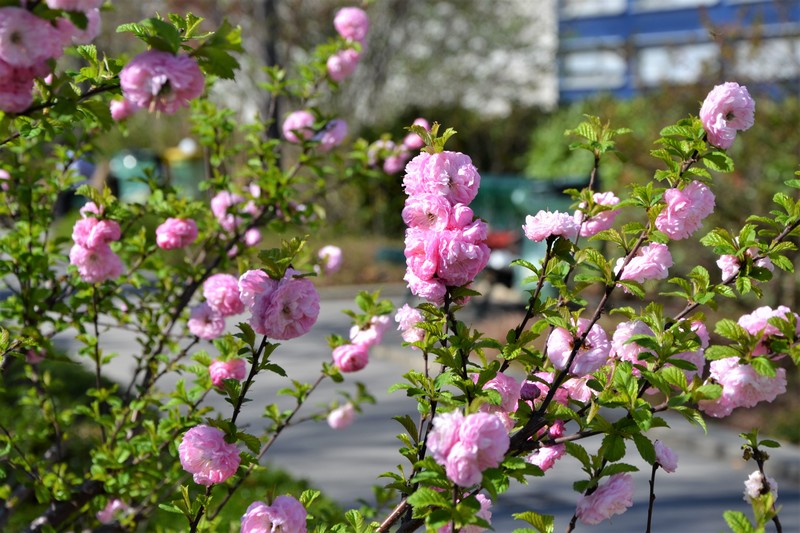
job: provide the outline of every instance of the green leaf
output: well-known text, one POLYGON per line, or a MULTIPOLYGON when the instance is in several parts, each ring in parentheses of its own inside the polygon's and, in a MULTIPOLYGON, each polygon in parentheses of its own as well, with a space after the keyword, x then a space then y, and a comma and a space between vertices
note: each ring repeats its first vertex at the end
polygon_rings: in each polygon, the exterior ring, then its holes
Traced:
POLYGON ((653 444, 647 436, 635 432, 632 437, 636 447, 641 457, 650 464, 653 464, 656 460, 655 450, 653 444))
POLYGON ((451 502, 444 497, 442 493, 438 492, 426 487, 419 487, 412 495, 408 497, 408 503, 412 505, 415 508, 435 507, 450 508, 451 502))
POLYGON ((606 460, 612 462, 618 461, 624 457, 626 447, 624 439, 622 436, 615 434, 608 434, 603 439, 600 451, 606 460))
POLYGON ((734 533, 756 533, 752 525, 743 512, 727 510, 723 513, 723 517, 728 525, 734 533))
POLYGON ((537 532, 542 533, 554 533, 554 516, 541 514, 531 511, 512 514, 512 517, 517 520, 522 520, 534 527, 537 532))

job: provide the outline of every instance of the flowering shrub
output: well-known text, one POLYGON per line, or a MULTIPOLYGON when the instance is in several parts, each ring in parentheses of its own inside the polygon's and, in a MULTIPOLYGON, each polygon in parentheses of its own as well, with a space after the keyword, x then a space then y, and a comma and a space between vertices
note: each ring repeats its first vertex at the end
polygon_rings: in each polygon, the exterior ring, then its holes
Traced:
MULTIPOLYGON (((229 23, 201 35, 197 17, 173 15, 121 26, 149 48, 127 62, 103 56, 92 44, 74 49, 85 65, 78 71, 57 68, 66 43, 82 42, 95 32, 99 1, 52 1, 0 9, 0 60, 9 75, 0 95, 4 136, 0 164, 8 174, 0 191, 2 282, 9 295, 0 304, 3 390, 16 399, 20 415, 2 421, 3 498, 10 502, 0 524, 17 530, 83 530, 117 522, 124 528, 146 527, 158 509, 184 517, 184 531, 225 529, 220 514, 296 416, 324 379, 340 382, 363 369, 391 322, 392 304, 375 294, 359 294, 348 338, 331 334, 316 382, 302 383, 270 356, 315 326, 321 307, 311 272, 334 272, 341 264, 341 250, 330 245, 311 255, 303 238, 286 240, 279 249, 256 250, 262 231, 314 230, 324 213, 315 207, 328 175, 349 164, 335 148, 346 138, 346 123, 313 105, 318 91, 335 90, 357 63, 370 26, 365 10, 342 8, 332 22, 339 36, 318 48, 296 77, 271 67, 264 87, 273 98, 301 97, 282 125, 282 140, 267 137, 271 118, 243 124, 202 96, 215 77, 234 78, 241 36, 229 23), (68 239, 50 234, 57 194, 80 182, 69 164, 92 148, 93 136, 135 112, 152 114, 152 120, 190 106, 194 131, 206 150, 208 173, 203 200, 188 200, 170 185, 147 179, 151 194, 143 203, 122 203, 107 189, 77 188, 88 200, 68 239), (59 405, 50 394, 57 362, 78 360, 91 368, 94 382, 78 405, 59 405), (111 326, 132 330, 138 344, 133 373, 128 383, 109 383, 104 374, 114 357, 101 343, 111 326), (288 410, 271 398, 257 398, 267 426, 260 432, 240 423, 255 382, 270 373, 286 381, 279 394, 294 400, 288 410), (57 336, 70 336, 78 345, 77 353, 59 353, 57 336), (230 411, 211 412, 204 399, 222 394, 230 411), (165 374, 181 376, 170 391, 159 388, 165 374), (154 233, 138 222, 146 215, 159 221, 154 233), (226 333, 226 320, 241 315, 235 334, 226 333)), ((541 262, 517 261, 533 282, 523 320, 502 339, 490 338, 459 320, 459 311, 477 294, 470 286, 488 262, 487 223, 469 207, 480 186, 480 175, 467 154, 444 150, 452 131, 419 119, 400 145, 383 138, 350 155, 392 173, 404 170, 407 283, 420 303, 402 306, 394 315, 410 352, 425 362, 392 388, 415 400, 420 419, 400 415, 403 466, 385 475, 393 509, 384 516, 349 510, 341 523, 325 523, 313 513, 314 491, 278 495, 238 510, 240 531, 480 531, 490 527, 492 502, 514 481, 535 482, 566 454, 582 466, 575 511, 567 530, 607 520, 631 506, 634 490, 626 453, 637 453, 651 466, 651 517, 657 470, 676 471, 678 455, 648 435, 649 429, 666 425, 663 412, 675 411, 697 425, 786 392, 786 365, 799 363, 798 316, 787 307, 762 307, 736 320, 717 320, 712 341, 703 309, 759 290, 776 268, 789 271, 800 221, 799 203, 781 191, 771 216, 752 215, 738 232, 713 228, 699 239, 719 258, 721 274, 696 265, 686 277, 670 277, 674 241, 696 237, 715 206, 713 188, 734 165, 725 151, 754 120, 754 104, 746 88, 730 82, 712 91, 699 113, 663 129, 652 154, 664 164, 651 181, 616 193, 595 190, 598 168, 625 129, 613 129, 592 116, 572 131, 596 161, 588 188, 572 191, 574 213, 535 212, 519 223, 527 239, 546 244, 541 262), (600 449, 590 454, 580 440, 599 439, 600 449)), ((746 433, 745 456, 759 465, 744 487, 756 523, 737 512, 724 515, 734 531, 754 531, 778 520, 777 485, 765 472, 765 448, 778 444, 746 433)), ((307 418, 344 431, 372 396, 361 384, 307 418)), ((533 510, 516 516, 534 531, 554 531, 554 517, 533 510)), ((786 180, 789 188, 800 189, 800 180, 786 180)))

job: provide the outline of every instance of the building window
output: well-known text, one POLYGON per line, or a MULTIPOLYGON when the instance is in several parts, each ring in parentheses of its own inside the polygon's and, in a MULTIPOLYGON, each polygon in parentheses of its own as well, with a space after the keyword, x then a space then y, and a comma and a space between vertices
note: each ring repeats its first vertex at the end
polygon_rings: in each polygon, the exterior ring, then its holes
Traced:
POLYGON ((617 15, 625 12, 627 0, 562 0, 561 6, 561 14, 563 19, 601 16, 617 15))
POLYGON ((620 51, 606 50, 599 50, 595 51, 585 51, 568 53, 564 55, 562 60, 561 81, 560 79, 562 89, 572 90, 577 89, 594 89, 603 90, 619 88, 625 85, 627 66, 623 55, 620 51))
POLYGON ((660 47, 653 47, 641 49, 637 56, 637 71, 639 84, 643 86, 652 86, 665 83, 670 84, 687 84, 699 80, 704 71, 707 71, 708 66, 716 62, 718 57, 718 46, 713 43, 660 47))
POLYGON ((680 9, 693 8, 704 6, 711 6, 719 3, 719 0, 671 0, 667 1, 661 0, 634 0, 633 7, 635 11, 664 11, 680 9))

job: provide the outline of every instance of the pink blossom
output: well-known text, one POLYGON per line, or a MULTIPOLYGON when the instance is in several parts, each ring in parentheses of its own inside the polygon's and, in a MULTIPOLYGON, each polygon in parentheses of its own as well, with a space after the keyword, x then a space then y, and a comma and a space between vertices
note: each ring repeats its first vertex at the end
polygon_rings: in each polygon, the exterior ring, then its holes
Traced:
POLYGON ((310 111, 304 110, 299 110, 291 113, 286 117, 283 123, 282 130, 284 137, 288 142, 295 143, 299 143, 303 140, 311 139, 315 133, 313 126, 316 119, 310 111))
POLYGON ((450 223, 452 207, 451 203, 444 197, 440 195, 428 193, 423 193, 415 195, 409 196, 406 201, 402 213, 403 222, 408 226, 426 230, 441 231, 448 227, 450 223))
POLYGON ((223 482, 232 476, 238 468, 240 463, 239 451, 236 445, 225 442, 225 435, 220 429, 206 425, 198 425, 186 432, 178 448, 179 456, 182 467, 188 472, 192 474, 196 483, 207 486, 223 482))
POLYGON ((440 195, 445 197, 453 204, 461 203, 467 205, 476 197, 481 178, 468 155, 457 152, 444 151, 439 153, 431 154, 424 152, 413 158, 406 167, 406 173, 403 182, 406 194, 411 196, 423 193, 431 193, 440 195))
MULTIPOLYGON (((639 360, 639 355, 648 350, 634 342, 629 342, 630 338, 635 335, 644 335, 653 336, 653 333, 649 326, 638 320, 619 323, 612 337, 610 355, 618 359, 631 362, 634 365, 642 365, 646 366, 646 364, 639 360)), ((636 376, 640 375, 640 370, 634 367, 633 372, 636 376)))
MULTIPOLYGON (((660 243, 653 243, 638 250, 637 254, 628 262, 619 278, 621 280, 632 280, 641 283, 647 280, 654 279, 665 279, 668 274, 668 268, 673 265, 672 257, 667 246, 660 243)), ((623 258, 619 258, 616 263, 615 268, 615 273, 619 273, 623 263, 623 258)))
MULTIPOLYGON (((548 393, 551 387, 555 377, 553 372, 538 372, 533 374, 532 379, 527 380, 523 386, 529 388, 536 387, 539 392, 538 394, 528 393, 530 395, 535 396, 532 401, 539 399, 544 399, 548 393)), ((569 393, 565 388, 559 387, 553 397, 553 400, 563 405, 567 404, 569 400, 569 393)))
POLYGON ((333 410, 328 414, 327 419, 328 425, 333 429, 343 429, 351 425, 355 418, 355 409, 352 403, 349 402, 333 410))
POLYGON ((10 65, 18 67, 31 67, 48 59, 60 57, 63 52, 60 32, 47 21, 20 7, 2 7, 0 11, 0 59, 10 65))
POLYGON ((693 181, 682 189, 672 188, 663 193, 666 206, 659 214, 655 223, 657 228, 673 239, 678 240, 691 236, 702 225, 702 220, 712 213, 715 205, 714 195, 706 185, 698 181, 693 181))
POLYGON ((459 440, 453 446, 450 451, 444 464, 447 477, 454 483, 461 487, 468 487, 480 483, 482 478, 482 470, 477 461, 477 455, 474 449, 463 442, 459 440))
POLYGON ((656 440, 654 443, 656 461, 663 470, 668 473, 673 473, 677 470, 678 464, 678 454, 660 440, 656 440))
POLYGON ((458 230, 446 230, 440 233, 438 244, 438 262, 436 274, 443 283, 448 286, 462 286, 472 282, 477 275, 485 267, 488 262, 490 251, 487 245, 482 242, 475 242, 463 232, 458 230))
POLYGON ((342 250, 338 246, 330 245, 326 245, 320 249, 317 255, 322 265, 322 269, 324 273, 330 275, 340 270, 343 260, 342 250))
MULTIPOLYGON (((516 412, 520 395, 521 384, 513 377, 498 371, 495 377, 488 381, 483 386, 483 390, 491 389, 497 391, 501 397, 501 404, 498 406, 488 404, 484 404, 480 407, 498 407, 506 412, 516 412)), ((472 378, 473 382, 477 383, 479 376, 473 373, 472 378)), ((491 412, 491 408, 490 410, 486 412, 491 412)))
POLYGON ((597 393, 587 385, 587 381, 591 376, 587 374, 586 376, 579 378, 571 378, 566 380, 561 387, 568 395, 569 399, 580 402, 585 403, 589 402, 597 393))
POLYGON ((34 365, 41 363, 46 357, 46 353, 44 350, 40 350, 28 349, 25 354, 25 359, 27 364, 34 365))
POLYGON ((560 236, 570 240, 575 238, 578 234, 580 228, 579 225, 570 213, 562 213, 558 211, 553 212, 541 210, 534 216, 528 215, 526 218, 526 223, 522 226, 525 236, 533 242, 540 242, 550 237, 560 236))
POLYGON ((369 358, 368 347, 360 344, 346 344, 334 348, 332 355, 335 364, 341 372, 349 373, 358 371, 364 368, 368 363, 369 358))
MULTIPOLYGON (((510 442, 508 431, 498 417, 488 413, 479 412, 465 416, 458 429, 457 442, 450 451, 445 465, 449 475, 449 465, 453 457, 453 452, 459 444, 464 448, 465 454, 459 458, 457 462, 460 466, 455 470, 461 470, 468 453, 481 472, 489 468, 495 468, 501 463, 509 446, 510 442)), ((451 478, 459 486, 469 486, 480 481, 480 478, 472 483, 463 483, 451 478)), ((471 470, 467 468, 466 473, 470 474, 471 470)), ((471 476, 467 475, 471 480, 471 476)))
POLYGON ((93 9, 97 9, 101 7, 104 1, 105 0, 46 0, 46 3, 50 9, 70 11, 80 11, 85 12, 93 9))
POLYGON ((710 365, 710 378, 723 387, 721 397, 714 400, 701 400, 698 407, 708 415, 719 418, 727 416, 737 407, 752 407, 762 401, 772 402, 778 395, 786 392, 786 372, 784 368, 777 368, 775 377, 764 376, 757 373, 752 366, 740 364, 737 357, 733 357, 712 361, 710 365))
POLYGON ((111 115, 113 120, 119 122, 129 117, 139 110, 139 107, 135 104, 125 99, 120 100, 112 100, 109 105, 111 115))
POLYGON ((156 228, 156 243, 160 248, 168 250, 182 248, 191 244, 195 241, 198 235, 198 229, 194 220, 190 219, 169 218, 156 228))
POLYGON ((335 82, 341 82, 352 74, 355 70, 358 64, 360 57, 360 52, 352 48, 348 48, 335 53, 328 58, 326 65, 328 77, 335 82))
POLYGON ((413 308, 405 303, 397 312, 395 316, 395 321, 398 322, 398 328, 404 341, 411 343, 420 341, 424 339, 425 334, 424 330, 415 326, 424 319, 422 313, 417 309, 413 308))
POLYGON ((242 302, 249 311, 255 303, 256 296, 266 291, 272 292, 277 287, 279 282, 270 278, 263 270, 248 270, 240 276, 238 281, 239 297, 242 302))
POLYGON ((91 213, 97 217, 102 217, 104 212, 103 208, 95 204, 94 202, 88 201, 80 208, 79 212, 83 218, 87 218, 91 213))
POLYGON ((250 504, 241 519, 241 533, 307 533, 307 512, 301 503, 291 496, 283 495, 276 498, 270 507, 265 502, 257 501, 250 504))
POLYGON ((203 75, 195 59, 187 55, 175 55, 160 50, 152 49, 136 56, 123 68, 119 75, 123 96, 140 108, 172 114, 182 107, 188 106, 189 102, 203 94, 205 83, 203 75))
POLYGON ((455 411, 437 414, 433 421, 433 428, 428 437, 427 444, 428 450, 437 463, 444 465, 452 448, 458 440, 458 434, 461 424, 463 424, 465 417, 460 411, 456 410, 455 411))
POLYGON ((20 113, 26 110, 33 102, 33 97, 34 79, 28 71, 29 69, 25 67, 14 67, 0 60, 0 94, 0 110, 9 113, 20 113))
POLYGON ((233 207, 244 202, 244 198, 237 194, 231 193, 227 191, 219 191, 212 199, 210 203, 211 210, 225 231, 234 231, 238 225, 242 223, 242 219, 231 212, 233 207))
POLYGON ((243 238, 243 241, 246 246, 251 247, 255 246, 261 242, 262 238, 262 234, 258 228, 250 228, 245 231, 243 238))
POLYGON ((203 295, 210 306, 217 311, 224 317, 239 314, 244 311, 244 305, 239 296, 239 288, 237 278, 229 274, 220 273, 211 276, 203 283, 203 295))
POLYGON ((391 322, 391 318, 387 315, 376 315, 371 318, 368 324, 361 328, 355 324, 350 331, 350 340, 352 344, 360 344, 369 347, 379 344, 385 332, 388 328, 391 322))
POLYGON ((562 457, 566 452, 566 447, 563 443, 550 446, 544 446, 539 448, 526 458, 527 462, 539 467, 542 471, 546 471, 553 467, 556 461, 562 457))
MULTIPOLYGON (((410 150, 420 150, 424 145, 424 140, 418 134, 411 132, 406 135, 403 140, 403 145, 410 150)), ((425 130, 430 131, 430 126, 427 120, 423 118, 418 118, 414 120, 413 125, 417 125, 423 127, 425 130)))
MULTIPOLYGON (((586 208, 586 204, 581 204, 579 210, 575 212, 574 217, 575 222, 580 225, 580 235, 583 237, 590 237, 600 232, 611 228, 616 218, 619 213, 619 209, 612 209, 601 211, 590 217, 586 217, 586 214, 581 210, 586 208)), ((593 198, 595 204, 611 207, 617 205, 620 201, 618 197, 611 192, 594 193, 593 198)))
POLYGON ((107 245, 111 242, 119 240, 121 235, 121 230, 119 225, 116 221, 104 219, 90 218, 77 219, 73 227, 72 237, 75 243, 83 247, 90 249, 95 249, 102 246, 107 245))
POLYGON ((112 524, 124 515, 129 514, 132 510, 128 504, 118 498, 110 498, 106 505, 102 510, 97 512, 96 517, 101 524, 108 525, 112 524))
POLYGON ((61 18, 57 19, 56 26, 61 33, 64 46, 68 46, 71 44, 81 45, 90 43, 99 35, 101 27, 100 10, 96 8, 87 10, 84 12, 87 18, 87 25, 84 29, 79 28, 67 18, 61 18))
POLYGON ((100 283, 109 280, 118 278, 123 272, 124 266, 118 255, 105 243, 101 243, 93 248, 86 248, 76 243, 71 249, 69 255, 71 264, 77 267, 80 278, 87 283, 100 283))
POLYGON ((749 129, 754 123, 755 104, 746 87, 733 82, 727 82, 713 88, 706 98, 701 107, 699 115, 707 134, 709 143, 722 149, 727 149, 731 147, 735 139, 737 131, 749 129))
POLYGON ((604 483, 599 484, 596 490, 590 494, 585 496, 578 502, 576 514, 583 524, 595 525, 607 519, 616 514, 621 514, 634 504, 632 500, 634 489, 633 478, 628 474, 614 474, 604 483))
POLYGON ((219 312, 211 307, 207 302, 203 302, 192 309, 187 325, 190 332, 200 338, 206 340, 211 340, 218 337, 224 332, 225 326, 225 319, 219 312))
POLYGON ((306 278, 295 278, 291 272, 287 270, 287 275, 281 280, 273 291, 259 293, 255 297, 250 323, 255 332, 277 340, 289 340, 306 334, 315 324, 319 314, 319 295, 313 283, 306 278))
POLYGON ((768 319, 776 318, 788 320, 792 314, 797 322, 796 329, 796 333, 800 333, 800 317, 785 306, 779 306, 774 310, 768 306, 756 308, 752 313, 741 316, 737 323, 749 333, 755 336, 760 336, 759 341, 753 351, 753 355, 766 355, 769 351, 768 343, 771 336, 782 336, 780 330, 776 327, 768 323, 768 319))
POLYGON ((444 298, 446 291, 446 287, 442 281, 434 279, 423 279, 416 275, 410 268, 405 274, 403 279, 407 282, 409 290, 415 295, 437 305, 442 305, 444 302, 444 298))
POLYGON ((247 372, 247 364, 245 360, 240 358, 237 358, 226 361, 220 360, 213 361, 209 366, 209 372, 212 383, 215 387, 223 387, 225 379, 234 379, 240 381, 245 379, 247 372))
MULTIPOLYGON (((482 494, 477 494, 476 498, 480 504, 480 509, 476 514, 476 516, 483 519, 487 522, 491 524, 492 515, 491 511, 492 501, 482 494)), ((483 533, 487 529, 477 525, 468 525, 459 529, 459 533, 483 533)), ((451 523, 438 529, 436 533, 451 533, 452 531, 451 523)))
POLYGON ((745 487, 743 500, 749 503, 770 491, 773 496, 773 501, 778 499, 778 486, 777 482, 774 478, 764 476, 758 469, 750 474, 748 478, 744 483, 745 487))
MULTIPOLYGON (((741 266, 738 258, 734 255, 723 255, 715 262, 721 270, 722 281, 732 279, 739 271, 741 266)), ((753 262, 755 266, 769 270, 770 272, 774 272, 774 266, 771 260, 767 257, 762 257, 753 262)), ((744 254, 752 258, 758 256, 760 252, 757 247, 751 247, 744 254)))
POLYGON ((327 123, 325 127, 314 136, 314 140, 320 141, 316 149, 320 152, 325 153, 329 151, 340 144, 348 134, 348 125, 346 121, 342 119, 333 119, 327 123))
POLYGON ((383 166, 383 171, 387 174, 395 174, 403 170, 410 155, 403 146, 398 151, 386 157, 383 166))
POLYGON ((362 43, 365 39, 369 28, 369 19, 367 13, 362 9, 355 7, 346 7, 339 10, 336 15, 333 22, 335 29, 343 38, 362 43))
MULTIPOLYGON (((575 376, 583 376, 594 372, 606 364, 611 346, 606 333, 599 324, 593 324, 583 344, 575 356, 568 371, 575 376)), ((548 338, 547 345, 547 354, 555 368, 563 371, 566 367, 576 339, 570 332, 563 328, 555 328, 548 338)), ((588 319, 578 319, 577 337, 581 337, 589 323, 588 319)))

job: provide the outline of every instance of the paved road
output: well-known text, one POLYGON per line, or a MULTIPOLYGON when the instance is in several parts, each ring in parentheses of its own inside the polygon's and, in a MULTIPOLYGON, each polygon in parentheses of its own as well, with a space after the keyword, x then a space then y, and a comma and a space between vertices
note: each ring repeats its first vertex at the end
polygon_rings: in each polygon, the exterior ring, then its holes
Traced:
MULTIPOLYGON (((398 441, 394 437, 401 427, 390 418, 399 413, 413 413, 415 408, 402 393, 387 394, 387 389, 404 372, 420 364, 413 351, 401 347, 399 335, 392 330, 374 352, 367 368, 351 377, 366 384, 378 400, 377 405, 369 405, 352 426, 344 431, 334 431, 325 424, 302 424, 285 431, 267 458, 270 463, 305 478, 345 506, 358 506, 358 499, 371 499, 371 488, 380 473, 393 469, 404 460, 396 453, 398 441)), ((682 532, 697 533, 728 531, 721 514, 727 509, 737 509, 749 514, 748 507, 742 500, 743 482, 755 468, 755 463, 745 464, 740 457, 739 440, 735 433, 721 426, 711 426, 709 436, 682 419, 669 419, 673 429, 659 432, 658 437, 677 451, 680 458, 678 471, 673 474, 658 473, 654 533, 682 532)), ((578 462, 566 456, 543 478, 533 480, 531 486, 514 486, 495 503, 493 523, 495 531, 508 532, 526 525, 510 518, 510 514, 530 509, 556 515, 556 531, 563 531, 574 511, 578 496, 570 487, 579 472, 578 462)), ((272 357, 289 371, 292 379, 311 381, 317 377, 321 363, 330 359, 330 353, 324 339, 330 333, 347 334, 349 318, 340 311, 355 308, 349 293, 333 292, 323 298, 320 320, 308 336, 285 343, 272 357)), ((800 448, 788 446, 775 452, 769 474, 778 479, 784 532, 800 532, 800 448)), ((596 526, 579 526, 577 530, 598 533, 645 531, 649 469, 641 462, 632 462, 644 468, 634 475, 637 491, 634 506, 624 514, 596 526)), ((121 354, 110 369, 112 377, 125 380, 131 373, 131 352, 136 347, 130 334, 108 333, 103 343, 104 348, 121 354)), ((257 382, 242 421, 256 428, 261 424, 259 398, 266 404, 285 383, 274 376, 257 382)), ((312 409, 331 400, 338 390, 353 389, 349 379, 343 384, 324 383, 309 402, 312 409)), ((215 394, 210 402, 225 413, 231 408, 215 394)), ((584 441, 587 448, 597 447, 598 442, 584 441)), ((174 381, 174 377, 161 384, 168 388, 174 381)), ((65 338, 61 342, 67 348, 71 341, 65 338)))

